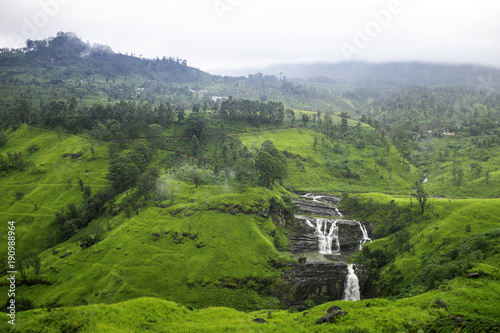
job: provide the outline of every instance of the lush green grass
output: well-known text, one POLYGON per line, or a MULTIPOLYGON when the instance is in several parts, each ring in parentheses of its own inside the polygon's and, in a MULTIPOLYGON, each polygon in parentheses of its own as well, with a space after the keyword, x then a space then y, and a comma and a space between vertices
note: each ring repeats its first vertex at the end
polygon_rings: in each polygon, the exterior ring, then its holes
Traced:
MULTIPOLYGON (((24 125, 8 136, 7 144, 0 149, 5 161, 8 161, 7 152, 22 152, 24 161, 33 163, 33 166, 26 166, 24 171, 12 170, 3 173, 3 177, 0 177, 0 215, 4 221, 15 220, 18 233, 17 254, 26 254, 30 251, 36 251, 46 246, 46 239, 50 232, 49 225, 53 218, 55 213, 70 203, 83 201, 78 179, 79 177, 85 186, 90 186, 93 193, 105 186, 108 160, 107 144, 90 141, 81 137, 34 128, 24 125), (74 159, 70 156, 63 158, 64 154, 79 153, 84 153, 81 157, 74 159), (39 149, 29 155, 28 148, 35 144, 39 149), (94 160, 89 148, 94 147, 95 153, 94 160)), ((7 232, 3 232, 0 239, 4 240, 7 232)), ((1 248, 0 253, 4 254, 7 248, 1 248)), ((2 230, 6 230, 6 225, 2 225, 2 230)))
MULTIPOLYGON (((47 284, 18 285, 18 294, 32 301, 37 310, 19 313, 18 332, 78 330, 85 332, 168 331, 253 331, 298 332, 331 331, 332 325, 340 332, 393 332, 416 331, 427 323, 449 315, 447 311, 434 304, 436 298, 445 301, 452 315, 495 319, 500 301, 499 244, 492 244, 486 256, 466 257, 470 262, 467 271, 484 274, 477 280, 466 279, 464 274, 442 280, 428 292, 414 280, 434 257, 446 255, 462 244, 481 241, 480 235, 499 227, 500 199, 429 199, 424 216, 420 216, 418 204, 407 195, 420 174, 414 167, 404 171, 395 148, 368 144, 363 148, 342 141, 334 142, 317 133, 304 128, 238 134, 242 142, 251 150, 257 150, 264 140, 271 140, 278 149, 288 153, 289 176, 284 185, 297 190, 339 193, 374 191, 404 194, 399 196, 371 193, 358 195, 363 209, 360 217, 382 238, 366 245, 365 251, 381 250, 389 253, 392 261, 379 271, 381 281, 403 295, 414 296, 397 300, 365 300, 358 302, 335 302, 350 314, 333 324, 314 325, 331 304, 324 304, 309 310, 307 314, 276 310, 277 299, 270 296, 282 273, 280 265, 289 260, 289 255, 277 250, 275 237, 270 236, 277 228, 270 218, 262 217, 272 197, 280 198, 288 192, 278 184, 273 191, 260 187, 246 187, 241 195, 235 185, 202 185, 197 187, 184 180, 179 172, 160 177, 164 200, 147 203, 137 214, 124 208, 128 196, 134 196, 134 191, 121 194, 108 207, 109 214, 92 222, 87 229, 69 240, 41 253, 42 267, 39 277, 31 267, 26 274, 29 281, 40 280, 47 284), (102 241, 88 248, 80 248, 79 241, 84 235, 92 232, 100 234, 102 241), (337 168, 346 161, 359 179, 346 178, 337 168), (250 320, 262 316, 269 324, 256 324, 250 320), (244 313, 219 306, 257 312, 244 313), (42 308, 64 306, 49 312, 42 308)), ((0 152, 22 151, 26 161, 33 162, 36 168, 32 170, 6 172, 0 183, 6 194, 0 201, 0 208, 5 220, 17 220, 19 254, 42 248, 51 232, 49 227, 55 213, 69 204, 82 201, 77 176, 95 192, 106 184, 107 146, 78 137, 23 126, 15 132, 9 132, 9 142, 0 152), (62 158, 62 154, 84 152, 80 159, 62 158), (35 144, 40 148, 28 155, 28 148, 35 144), (96 158, 91 160, 90 145, 96 150, 96 158), (15 192, 24 193, 20 201, 15 198, 15 192)), ((6 303, 7 286, 0 287, 0 303, 6 303)), ((161 167, 161 153, 153 163, 161 167)))
POLYGON ((99 304, 76 307, 58 308, 51 311, 40 309, 19 313, 17 318, 16 332, 59 332, 72 329, 81 332, 134 332, 143 331, 166 332, 256 332, 260 331, 271 332, 387 332, 415 332, 424 328, 425 324, 450 315, 463 317, 499 319, 495 306, 500 302, 500 282, 482 279, 473 281, 460 278, 450 281, 447 291, 437 290, 409 298, 394 301, 378 299, 363 300, 356 302, 342 302, 326 303, 302 313, 279 310, 267 310, 245 313, 226 308, 213 307, 191 311, 187 308, 174 303, 154 298, 140 298, 112 305, 99 304), (315 324, 316 320, 326 314, 326 310, 334 304, 339 306, 349 314, 339 319, 335 323, 315 324), (264 318, 268 323, 258 324, 252 321, 256 318, 264 318), (447 310, 439 305, 445 304, 447 310))
MULTIPOLYGON (((37 307, 49 304, 74 305, 85 303, 110 303, 145 296, 155 296, 199 307, 210 305, 217 306, 223 305, 243 309, 259 308, 263 306, 274 306, 275 301, 271 297, 261 296, 270 291, 270 285, 280 279, 281 270, 272 267, 270 261, 288 260, 274 248, 273 238, 267 235, 275 228, 270 219, 251 214, 238 213, 234 215, 228 212, 236 205, 240 205, 242 211, 249 213, 260 210, 272 193, 262 189, 232 196, 219 187, 196 187, 169 181, 170 188, 176 188, 174 204, 168 208, 150 207, 140 211, 139 215, 128 218, 124 212, 114 217, 102 218, 89 226, 90 230, 104 230, 103 241, 85 250, 77 244, 80 235, 41 254, 43 266, 40 278, 53 285, 19 286, 20 293, 34 302, 37 307), (60 258, 61 254, 72 252, 65 258, 60 258)), ((36 278, 32 269, 28 273, 28 279, 36 278)))
POLYGON ((419 149, 416 153, 416 161, 422 171, 427 174, 428 180, 425 186, 427 191, 436 196, 441 196, 453 198, 475 197, 482 198, 494 198, 500 196, 500 171, 498 167, 500 164, 500 155, 497 143, 490 144, 482 143, 491 141, 492 137, 484 136, 485 137, 465 138, 458 138, 448 137, 427 139, 419 143, 419 149), (453 171, 454 161, 457 161, 463 171, 463 177, 460 186, 453 180, 453 171), (471 165, 475 163, 481 167, 481 172, 478 176, 476 169, 471 169, 471 165), (487 171, 489 171, 489 179, 486 178, 487 171))
MULTIPOLYGON (((285 190, 279 185, 272 191, 261 187, 245 188, 241 195, 236 187, 212 185, 190 186, 174 174, 160 178, 166 200, 150 202, 137 213, 123 210, 127 196, 134 192, 124 193, 107 206, 108 215, 100 217, 73 238, 41 253, 42 267, 40 275, 36 276, 32 268, 27 271, 27 281, 41 280, 49 284, 19 285, 19 292, 36 306, 53 305, 75 305, 100 302, 111 303, 137 297, 150 296, 160 297, 199 307, 210 305, 221 305, 244 309, 253 309, 276 305, 277 300, 269 296, 272 284, 280 280, 281 270, 272 265, 287 260, 288 256, 276 250, 273 237, 269 236, 276 228, 270 218, 261 217, 257 213, 265 214, 271 196, 280 199, 285 190), (78 243, 86 234, 98 234, 102 240, 89 248, 81 248, 78 243), (66 253, 72 253, 64 258, 60 256, 66 253)), ((56 213, 71 203, 79 204, 83 199, 77 177, 81 178, 85 186, 90 186, 93 193, 106 185, 107 157, 106 144, 100 144, 78 137, 23 126, 10 134, 8 143, 1 152, 19 151, 26 152, 30 146, 36 144, 40 149, 29 155, 23 154, 26 161, 33 162, 41 172, 9 170, 1 180, 0 187, 5 189, 0 208, 5 221, 16 220, 17 258, 33 253, 38 253, 48 247, 47 239, 54 233, 50 225, 56 213), (79 159, 61 156, 67 153, 75 153, 85 152, 79 159), (95 158, 91 159, 90 146, 95 147, 95 158), (23 196, 19 201, 15 197, 15 192, 22 192, 23 196)), ((6 300, 6 292, 1 295, 0 303, 6 300)), ((7 223, 2 237, 6 237, 7 223)))
POLYGON ((391 145, 388 151, 385 146, 378 146, 370 143, 361 149, 352 144, 341 141, 333 141, 328 139, 322 134, 305 129, 287 129, 281 130, 241 134, 237 137, 251 150, 257 150, 265 140, 271 140, 277 149, 301 156, 304 160, 299 157, 292 157, 288 158, 289 175, 286 182, 292 188, 296 190, 337 193, 344 192, 359 192, 378 191, 386 193, 407 193, 414 183, 420 176, 419 170, 412 166, 408 170, 403 170, 396 150, 391 145), (358 174, 360 179, 345 177, 342 173, 346 163, 354 174, 358 174), (316 148, 314 148, 315 136, 317 140, 316 148))
POLYGON ((385 237, 368 244, 363 249, 363 257, 379 260, 381 252, 390 258, 390 262, 381 269, 378 284, 383 293, 397 295, 415 295, 426 290, 447 285, 448 280, 456 276, 465 276, 470 272, 481 272, 490 279, 500 281, 500 243, 496 235, 500 227, 500 199, 432 199, 427 203, 425 216, 420 216, 420 207, 413 201, 413 208, 408 198, 397 198, 380 194, 364 194, 359 196, 364 222, 372 226, 375 233, 385 237))

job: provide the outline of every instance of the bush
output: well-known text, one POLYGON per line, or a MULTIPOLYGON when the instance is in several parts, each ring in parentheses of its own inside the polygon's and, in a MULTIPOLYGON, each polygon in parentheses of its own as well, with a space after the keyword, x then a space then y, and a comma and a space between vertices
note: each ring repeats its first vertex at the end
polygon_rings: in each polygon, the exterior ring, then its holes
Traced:
POLYGON ((287 251, 289 247, 288 241, 286 237, 283 234, 281 230, 278 230, 274 238, 274 244, 276 248, 280 251, 287 251))
POLYGON ((6 135, 2 132, 0 132, 0 147, 2 147, 6 144, 7 140, 7 139, 6 135))
POLYGON ((29 146, 27 150, 28 155, 30 155, 36 152, 40 149, 38 145, 34 144, 30 146, 29 146))

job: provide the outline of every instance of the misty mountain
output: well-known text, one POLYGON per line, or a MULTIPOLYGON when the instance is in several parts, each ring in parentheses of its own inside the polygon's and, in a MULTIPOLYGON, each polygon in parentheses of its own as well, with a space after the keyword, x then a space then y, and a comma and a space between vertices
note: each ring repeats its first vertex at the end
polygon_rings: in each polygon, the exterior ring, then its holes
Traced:
POLYGON ((13 75, 28 73, 37 79, 48 80, 82 79, 89 76, 98 75, 111 79, 120 76, 132 76, 137 75, 149 80, 157 80, 163 82, 174 82, 178 83, 197 82, 204 79, 208 79, 212 76, 197 69, 187 66, 187 61, 179 58, 167 57, 152 59, 147 59, 116 53, 107 45, 85 43, 73 33, 58 32, 57 36, 41 40, 27 40, 25 48, 17 49, 0 49, 0 80, 4 81, 13 75))
POLYGON ((283 75, 289 78, 295 78, 316 83, 326 83, 342 85, 381 86, 399 86, 421 85, 432 86, 447 85, 476 87, 486 89, 500 86, 500 69, 475 65, 457 65, 414 62, 371 63, 363 62, 343 62, 341 63, 316 63, 284 64, 274 65, 267 68, 249 70, 254 72, 259 71, 264 74, 283 75))

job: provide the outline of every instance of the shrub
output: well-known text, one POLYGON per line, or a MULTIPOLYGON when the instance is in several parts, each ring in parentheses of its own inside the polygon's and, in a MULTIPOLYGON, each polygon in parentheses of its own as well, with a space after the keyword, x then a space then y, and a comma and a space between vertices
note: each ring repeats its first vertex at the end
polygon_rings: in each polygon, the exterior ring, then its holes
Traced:
POLYGON ((2 132, 0 132, 0 147, 2 147, 6 144, 7 140, 7 139, 6 135, 2 132))
POLYGON ((36 152, 40 149, 38 145, 34 144, 32 145, 30 145, 27 150, 28 155, 30 155, 36 152))

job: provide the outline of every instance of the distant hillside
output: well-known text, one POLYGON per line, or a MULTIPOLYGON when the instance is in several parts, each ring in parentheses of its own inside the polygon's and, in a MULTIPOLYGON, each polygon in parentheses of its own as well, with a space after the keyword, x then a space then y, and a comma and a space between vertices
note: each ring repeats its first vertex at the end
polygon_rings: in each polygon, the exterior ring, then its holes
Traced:
POLYGON ((161 82, 174 82, 178 83, 197 82, 204 79, 208 79, 212 76, 197 69, 187 66, 187 61, 178 58, 146 59, 115 53, 109 46, 96 44, 92 45, 85 43, 73 33, 67 33, 59 32, 57 36, 42 40, 27 40, 26 47, 19 49, 0 49, 0 82, 8 82, 13 76, 27 74, 30 79, 51 80, 55 83, 69 79, 83 79, 96 75, 111 79, 121 76, 132 76, 137 75, 149 80, 157 80, 161 82))
POLYGON ((439 85, 455 85, 488 88, 500 87, 500 69, 475 65, 456 65, 413 62, 375 63, 357 62, 343 62, 341 63, 317 63, 283 64, 276 65, 266 68, 250 69, 250 72, 260 71, 264 74, 272 74, 277 75, 281 73, 289 78, 297 78, 319 83, 328 83, 346 85, 380 86, 439 85))

